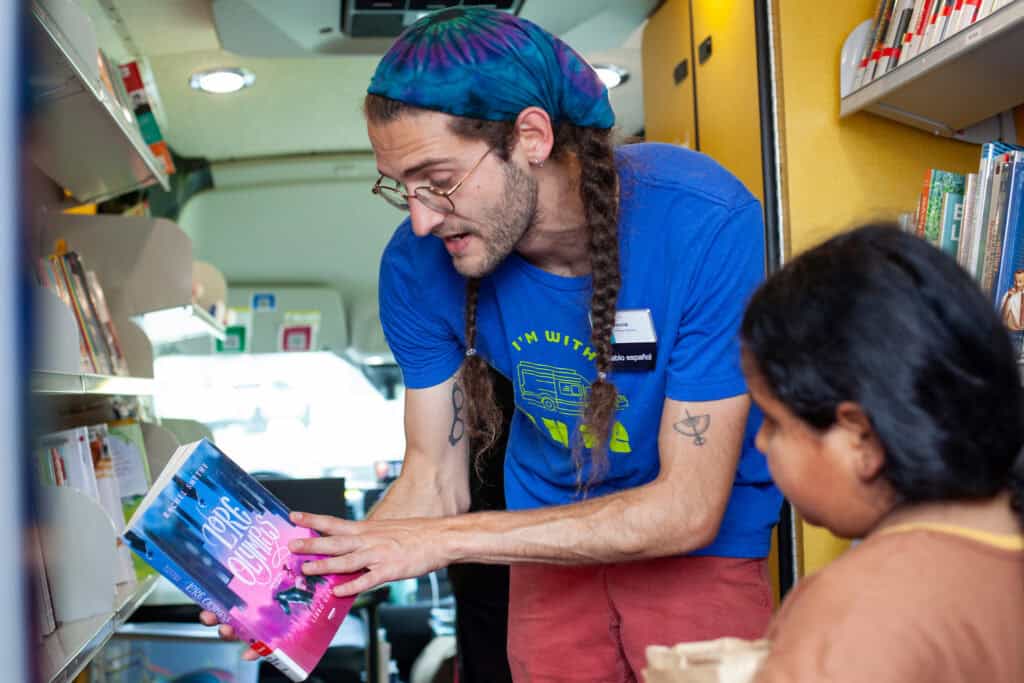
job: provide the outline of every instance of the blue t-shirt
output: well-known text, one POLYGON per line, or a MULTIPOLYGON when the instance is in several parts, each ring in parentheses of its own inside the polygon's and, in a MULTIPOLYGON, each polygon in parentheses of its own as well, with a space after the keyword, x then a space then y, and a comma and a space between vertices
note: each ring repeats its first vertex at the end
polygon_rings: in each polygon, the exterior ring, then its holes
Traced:
MULTIPOLYGON (((612 369, 611 377, 622 397, 608 450, 608 473, 586 495, 594 497, 650 483, 659 473, 658 437, 664 400, 707 401, 736 396, 747 392, 739 364, 738 328, 747 299, 764 277, 764 235, 760 205, 738 180, 706 156, 669 145, 641 144, 622 147, 616 154, 620 177, 620 258, 622 283, 617 310, 649 309, 659 345, 653 370, 612 369)), ((589 309, 591 277, 561 277, 539 269, 514 252, 480 284, 476 351, 513 384, 516 405, 504 463, 507 508, 524 509, 569 503, 579 499, 571 447, 596 371, 590 341, 589 309)), ((384 253, 380 277, 380 313, 385 335, 410 389, 434 386, 453 376, 464 358, 465 279, 456 272, 440 239, 414 237, 408 220, 399 226, 384 253)), ((769 550, 770 532, 780 511, 781 495, 771 481, 764 458, 752 444, 762 416, 754 406, 751 410, 732 494, 716 541, 694 554, 762 558, 769 550)))

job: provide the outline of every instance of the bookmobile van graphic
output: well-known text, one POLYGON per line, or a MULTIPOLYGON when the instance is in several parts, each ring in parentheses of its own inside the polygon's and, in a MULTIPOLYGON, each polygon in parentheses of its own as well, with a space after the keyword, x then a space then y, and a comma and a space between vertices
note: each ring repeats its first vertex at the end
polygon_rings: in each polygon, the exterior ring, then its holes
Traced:
MULTIPOLYGON (((574 370, 525 361, 517 365, 517 378, 521 398, 523 402, 565 415, 582 415, 589 397, 589 380, 574 370)), ((622 410, 628 407, 628 399, 620 394, 618 398, 617 410, 622 410)))

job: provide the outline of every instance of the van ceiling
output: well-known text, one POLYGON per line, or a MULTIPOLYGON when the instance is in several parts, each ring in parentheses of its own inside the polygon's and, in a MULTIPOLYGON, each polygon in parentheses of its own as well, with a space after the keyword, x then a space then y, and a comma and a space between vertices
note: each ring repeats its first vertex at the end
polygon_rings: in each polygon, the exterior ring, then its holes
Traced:
MULTIPOLYGON (((361 99, 379 57, 390 41, 365 39, 349 40, 373 51, 369 54, 326 54, 298 49, 300 31, 319 32, 324 18, 340 12, 338 0, 175 0, 169 3, 146 0, 84 0, 83 4, 94 20, 102 47, 122 62, 138 56, 147 56, 158 95, 157 114, 169 144, 179 155, 217 160, 369 150, 360 110, 361 99), (209 95, 190 89, 189 78, 194 71, 223 66, 244 66, 257 76, 253 87, 228 96, 209 95), (237 31, 218 30, 217 17, 226 15, 240 23, 251 22, 253 41, 243 41, 237 31), (293 39, 275 41, 267 37, 275 31, 293 39), (227 36, 234 51, 225 50, 221 34, 227 36)), ((659 0, 525 0, 521 14, 565 39, 593 62, 610 61, 629 69, 632 78, 611 93, 621 131, 631 135, 643 128, 640 28, 659 0)), ((311 38, 304 41, 311 46, 320 45, 311 38)))

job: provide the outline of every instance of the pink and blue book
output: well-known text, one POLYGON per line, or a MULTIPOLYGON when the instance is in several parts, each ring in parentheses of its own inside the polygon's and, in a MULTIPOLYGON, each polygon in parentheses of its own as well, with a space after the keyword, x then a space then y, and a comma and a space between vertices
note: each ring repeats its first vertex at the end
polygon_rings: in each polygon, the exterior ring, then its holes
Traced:
POLYGON ((288 541, 314 536, 317 532, 294 525, 285 506, 206 439, 179 447, 128 524, 123 539, 132 550, 197 603, 234 628, 237 635, 294 681, 304 681, 320 661, 355 599, 334 597, 333 588, 351 579, 353 575, 303 576, 301 564, 318 556, 294 556, 288 549, 288 541))

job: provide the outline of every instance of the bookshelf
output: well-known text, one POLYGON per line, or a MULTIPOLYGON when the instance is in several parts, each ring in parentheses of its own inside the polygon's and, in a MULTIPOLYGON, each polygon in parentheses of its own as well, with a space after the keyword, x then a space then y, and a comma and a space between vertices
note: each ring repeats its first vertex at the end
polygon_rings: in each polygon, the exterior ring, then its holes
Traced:
POLYGON ((97 66, 97 45, 88 15, 74 3, 37 0, 31 3, 28 22, 29 42, 35 52, 32 70, 28 77, 34 110, 27 132, 27 154, 42 171, 82 203, 99 201, 156 183, 169 190, 169 183, 161 161, 155 158, 142 138, 133 114, 118 103, 104 87, 97 66))
POLYGON ((847 117, 858 112, 867 111, 938 135, 949 136, 1024 102, 1024 64, 1020 46, 1024 44, 1024 1, 1016 0, 946 40, 921 53, 909 61, 840 100, 840 117, 847 117))
POLYGON ((34 395, 45 396, 144 396, 153 394, 153 379, 147 378, 112 376, 78 373, 57 372, 42 370, 32 370, 30 376, 30 390, 34 395))
POLYGON ((40 673, 43 681, 50 683, 62 683, 73 680, 153 591, 157 582, 157 577, 149 577, 136 584, 123 584, 118 587, 113 606, 110 612, 63 624, 55 632, 44 638, 41 649, 40 673))

